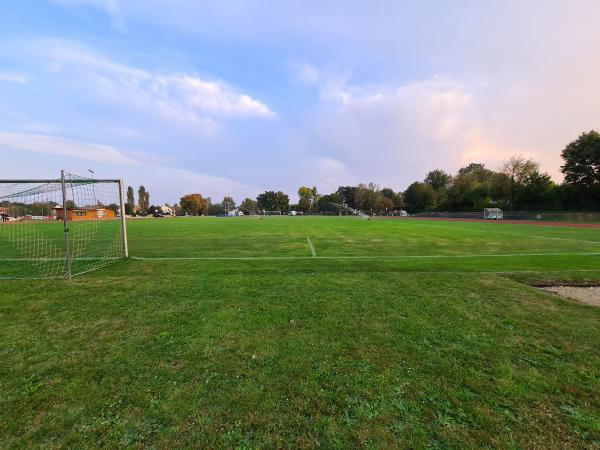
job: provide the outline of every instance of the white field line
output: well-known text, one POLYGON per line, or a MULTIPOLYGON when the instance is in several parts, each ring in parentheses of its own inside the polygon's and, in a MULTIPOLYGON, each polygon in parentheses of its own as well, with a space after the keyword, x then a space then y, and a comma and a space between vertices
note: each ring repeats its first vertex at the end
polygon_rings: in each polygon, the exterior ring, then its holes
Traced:
MULTIPOLYGON (((57 258, 31 258, 23 257, 21 258, 0 258, 0 261, 16 262, 21 261, 65 261, 65 257, 57 258)), ((98 260, 115 261, 125 259, 124 257, 74 257, 71 262, 84 261, 100 261, 98 260)))
MULTIPOLYGON (((454 271, 450 270, 430 270, 426 271, 422 270, 406 270, 400 273, 420 274, 425 275, 454 274, 459 275, 471 275, 475 274, 490 275, 496 275, 515 274, 528 273, 532 274, 539 273, 543 274, 554 273, 564 274, 567 273, 583 273, 592 272, 590 273, 600 272, 600 269, 565 269, 563 270, 525 270, 503 271, 466 271, 458 270, 454 271)), ((0 281, 18 281, 41 280, 46 280, 54 282, 58 279, 66 280, 65 278, 59 277, 0 277, 0 281)), ((171 274, 170 277, 191 277, 191 275, 179 274, 171 274)), ((109 275, 102 278, 119 279, 119 276, 109 275)), ((81 272, 83 273, 78 273, 76 279, 80 275, 88 272, 81 272)))
POLYGON ((574 253, 571 252, 567 253, 522 253, 500 254, 449 255, 399 255, 389 256, 379 255, 367 256, 369 255, 359 256, 344 255, 336 256, 241 256, 237 257, 233 256, 229 257, 223 256, 187 257, 152 257, 130 256, 129 259, 147 261, 165 261, 172 260, 176 261, 213 260, 295 260, 311 259, 340 260, 391 260, 414 259, 442 259, 446 258, 451 259, 475 258, 514 257, 535 257, 558 256, 600 256, 600 252, 588 252, 574 253))
POLYGON ((312 243, 310 237, 307 237, 307 242, 309 246, 312 256, 313 257, 317 257, 316 252, 312 243))

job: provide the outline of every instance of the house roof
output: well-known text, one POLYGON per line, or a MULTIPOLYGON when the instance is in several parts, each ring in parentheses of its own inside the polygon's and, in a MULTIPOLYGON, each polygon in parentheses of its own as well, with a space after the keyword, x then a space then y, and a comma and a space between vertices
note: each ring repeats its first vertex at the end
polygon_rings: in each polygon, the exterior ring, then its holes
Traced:
MULTIPOLYGON (((86 206, 82 207, 74 207, 76 208, 67 207, 68 212, 69 211, 80 211, 105 210, 108 208, 104 207, 99 207, 86 206)), ((53 208, 53 209, 58 210, 64 210, 63 206, 58 205, 53 208)))

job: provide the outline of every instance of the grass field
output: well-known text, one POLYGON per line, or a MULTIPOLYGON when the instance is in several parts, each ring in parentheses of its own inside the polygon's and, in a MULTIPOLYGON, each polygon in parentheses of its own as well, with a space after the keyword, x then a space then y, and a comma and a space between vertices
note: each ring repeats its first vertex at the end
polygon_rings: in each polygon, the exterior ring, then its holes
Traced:
MULTIPOLYGON (((66 282, 59 280, 1 280, 0 290, 0 448, 92 448, 103 447, 162 448, 384 447, 415 448, 600 448, 600 309, 559 298, 525 284, 534 281, 600 281, 600 230, 575 228, 409 220, 366 220, 353 217, 248 217, 129 220, 130 259, 66 282)), ((7 249, 0 259, 5 275, 14 264, 7 249)))

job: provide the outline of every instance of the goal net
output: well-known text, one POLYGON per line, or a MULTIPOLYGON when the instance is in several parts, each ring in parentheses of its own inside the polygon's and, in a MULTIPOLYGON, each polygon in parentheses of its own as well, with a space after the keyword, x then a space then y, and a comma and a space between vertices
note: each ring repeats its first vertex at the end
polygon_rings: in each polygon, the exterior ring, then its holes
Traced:
POLYGON ((280 211, 269 211, 263 210, 262 212, 264 216, 278 216, 282 215, 282 212, 280 211))
POLYGON ((498 208, 484 208, 484 211, 483 216, 484 220, 503 220, 503 213, 502 209, 498 208))
POLYGON ((100 268, 127 256, 127 247, 122 184, 121 180, 99 180, 61 173, 61 178, 45 180, 0 180, 0 279, 23 278, 68 278, 100 268))

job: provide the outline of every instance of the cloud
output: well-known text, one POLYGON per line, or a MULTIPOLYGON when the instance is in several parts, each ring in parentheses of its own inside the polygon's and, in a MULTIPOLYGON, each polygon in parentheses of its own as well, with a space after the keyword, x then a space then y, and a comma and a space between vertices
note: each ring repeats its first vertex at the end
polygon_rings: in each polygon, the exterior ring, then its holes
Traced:
POLYGON ((174 102, 180 105, 185 105, 190 110, 218 116, 273 116, 273 112, 263 103, 245 94, 239 94, 225 84, 217 81, 206 81, 190 75, 156 76, 151 82, 151 91, 159 98, 163 99, 168 103, 174 102))
POLYGON ((478 98, 482 95, 481 88, 462 84, 448 77, 437 76, 432 78, 396 86, 349 85, 342 77, 320 80, 321 108, 316 117, 307 117, 305 134, 313 139, 308 145, 314 148, 314 153, 322 155, 318 165, 320 173, 329 173, 323 178, 324 184, 331 186, 352 181, 373 181, 402 190, 416 177, 421 178, 428 171, 437 167, 453 171, 472 161, 484 162, 494 168, 514 153, 531 154, 531 149, 507 146, 491 138, 484 122, 480 120, 478 98))
POLYGON ((28 83, 28 78, 25 74, 14 72, 8 72, 0 71, 0 82, 9 82, 13 83, 24 84, 28 83))
POLYGON ((12 151, 12 150, 33 152, 63 157, 73 158, 90 161, 122 165, 123 164, 130 165, 138 163, 127 156, 121 151, 113 147, 104 145, 82 142, 49 135, 37 134, 16 133, 4 131, 0 131, 0 150, 12 151))
POLYGON ((311 161, 311 165, 308 172, 314 177, 314 184, 317 184, 322 192, 331 192, 336 190, 342 184, 356 184, 365 180, 362 180, 353 173, 350 170, 343 162, 329 157, 322 157, 311 161))
POLYGON ((115 178, 123 178, 128 185, 144 185, 153 193, 152 201, 156 203, 175 202, 186 193, 199 192, 206 196, 211 196, 216 202, 226 193, 240 199, 246 196, 255 197, 259 190, 249 184, 221 176, 168 166, 164 160, 139 152, 129 151, 136 156, 131 158, 122 150, 109 146, 87 142, 82 142, 62 137, 36 134, 17 133, 0 131, 0 154, 5 153, 12 156, 2 158, 6 161, 1 170, 5 176, 8 172, 12 178, 24 178, 56 176, 61 166, 73 173, 86 175, 91 163, 98 177, 115 178), (22 152, 24 157, 16 158, 14 152, 22 152), (40 156, 32 157, 26 153, 34 153, 40 156), (28 164, 22 164, 23 158, 29 160, 28 164))
POLYGON ((183 169, 169 168, 163 168, 157 175, 154 182, 160 182, 161 179, 171 184, 171 189, 175 188, 180 193, 179 196, 189 193, 199 192, 203 195, 212 197, 213 201, 220 201, 221 197, 226 193, 237 199, 242 199, 246 196, 256 197, 258 189, 243 182, 230 179, 230 178, 197 172, 183 169))
POLYGON ((236 118, 267 118, 275 115, 267 105, 221 80, 208 80, 195 75, 183 73, 159 73, 115 62, 98 54, 87 47, 77 42, 54 39, 23 43, 20 48, 44 61, 44 70, 52 77, 71 81, 62 85, 63 89, 82 90, 89 99, 90 94, 100 102, 120 105, 127 110, 133 108, 140 112, 151 115, 186 128, 192 128, 204 134, 211 134, 218 130, 224 120, 236 118))
MULTIPOLYGON (((536 158, 557 180, 561 149, 582 131, 597 128, 600 115, 600 65, 596 56, 600 32, 595 22, 600 10, 598 0, 581 0, 576 9, 565 2, 494 0, 486 2, 437 2, 434 8, 390 0, 379 1, 367 9, 361 1, 290 0, 285 2, 224 0, 219 2, 171 0, 166 8, 163 0, 54 0, 70 8, 90 8, 104 11, 123 34, 105 30, 103 14, 71 14, 68 9, 59 13, 110 53, 101 54, 75 42, 52 40, 36 41, 37 52, 27 51, 17 69, 44 66, 44 77, 32 76, 30 83, 41 89, 16 90, 7 84, 2 104, 3 117, 14 117, 14 111, 25 110, 27 120, 56 123, 63 129, 77 129, 84 139, 114 142, 115 146, 126 145, 111 129, 120 126, 141 131, 133 146, 172 156, 182 167, 234 174, 260 184, 260 176, 293 193, 298 182, 330 184, 372 180, 401 190, 436 166, 453 172, 470 161, 481 161, 494 168, 513 153, 536 158), (179 68, 182 54, 190 65, 231 69, 251 60, 251 79, 279 105, 281 120, 239 120, 243 118, 266 119, 275 115, 274 109, 252 93, 224 81, 179 68), (160 70, 132 62, 143 52, 149 53, 161 48, 160 70), (289 92, 280 77, 286 61, 293 74, 289 92), (223 170, 223 160, 239 162, 223 170), (135 39, 135 46, 114 46, 135 39), (226 133, 217 132, 232 123, 226 133), (108 35, 94 35, 96 29, 108 35)), ((0 50, 3 56, 21 50, 9 45, 0 50)), ((15 120, 4 128, 27 131, 15 120)))

